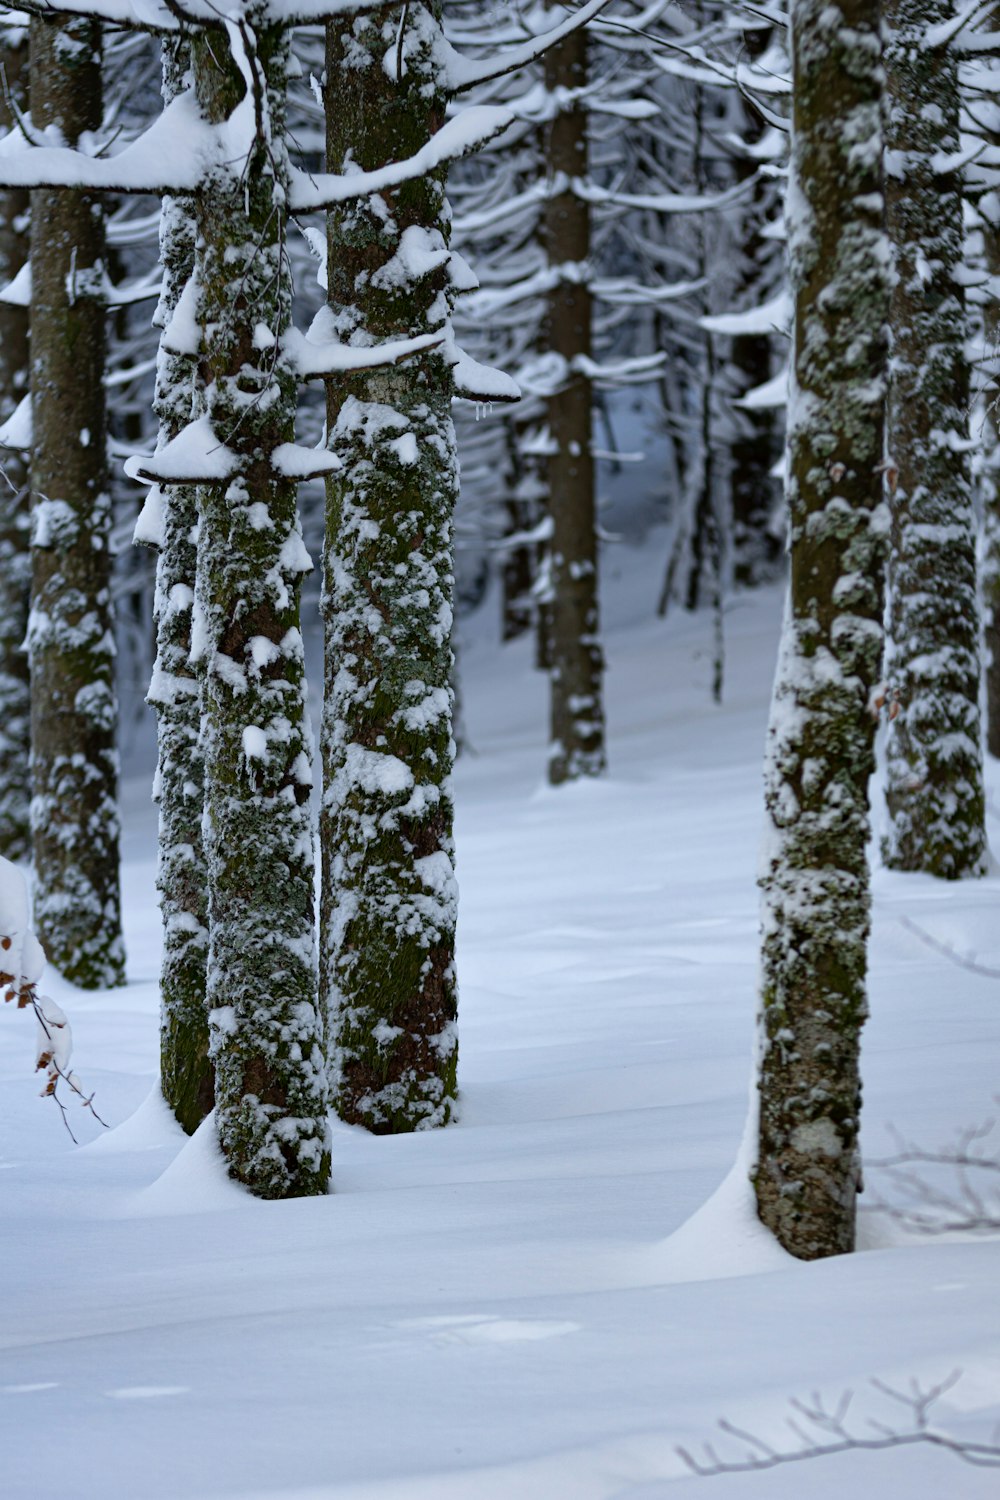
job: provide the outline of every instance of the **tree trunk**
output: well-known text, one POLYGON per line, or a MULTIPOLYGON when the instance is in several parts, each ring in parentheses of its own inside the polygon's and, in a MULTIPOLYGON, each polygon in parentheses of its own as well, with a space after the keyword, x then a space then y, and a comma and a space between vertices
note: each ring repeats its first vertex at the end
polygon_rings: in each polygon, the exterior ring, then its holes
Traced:
MULTIPOLYGON (((733 530, 733 576, 736 583, 753 588, 776 577, 783 565, 784 539, 771 525, 779 490, 772 472, 780 454, 775 412, 732 409, 736 429, 731 444, 730 487, 733 530)), ((740 249, 743 271, 737 293, 737 305, 752 307, 761 300, 770 250, 762 232, 775 186, 759 175, 759 164, 750 154, 738 159, 737 177, 741 182, 755 176, 754 189, 743 219, 744 238, 740 249)), ((772 337, 766 333, 733 336, 729 361, 736 378, 736 397, 740 397, 772 378, 772 337)), ((762 116, 748 101, 744 101, 742 138, 748 147, 762 140, 766 127, 762 116)), ((771 39, 771 29, 744 32, 744 46, 751 59, 763 54, 771 39)))
MULTIPOLYGON (((162 514, 155 597, 157 655, 147 700, 157 711, 158 760, 155 796, 159 806, 158 888, 165 935, 161 975, 161 1081, 164 1097, 185 1130, 192 1133, 214 1105, 214 1088, 206 1000, 206 964, 208 944, 208 899, 202 828, 204 801, 204 761, 201 738, 201 698, 197 673, 191 662, 191 619, 196 573, 197 490, 194 486, 172 485, 156 495, 162 514)), ((162 330, 154 405, 159 419, 159 448, 175 437, 194 416, 197 354, 172 347, 168 331, 171 317, 194 270, 196 227, 194 208, 187 199, 167 197, 162 204, 160 244, 165 281, 155 321, 162 330)), ((187 41, 167 37, 163 44, 163 95, 167 103, 183 89, 191 62, 187 41)))
MULTIPOLYGON (((28 657, 24 645, 27 623, 31 573, 29 540, 28 473, 25 452, 13 450, 3 454, 0 481, 0 633, 0 855, 14 861, 29 857, 31 848, 30 815, 30 705, 28 657)), ((27 309, 0 303, 0 421, 6 422, 28 392, 29 320, 27 309)), ((0 193, 0 285, 8 284, 29 258, 28 190, 6 190, 0 193)), ((7 129, 13 122, 7 94, 22 110, 27 108, 28 58, 27 34, 19 31, 14 42, 1 46, 7 92, 0 92, 0 128, 7 129)))
POLYGON ((257 104, 270 132, 254 134, 246 110, 232 118, 245 85, 220 31, 199 34, 193 44, 196 89, 203 114, 213 123, 230 120, 233 160, 213 173, 198 198, 197 277, 204 385, 212 452, 225 447, 234 455, 232 479, 201 488, 194 633, 203 674, 205 783, 204 851, 209 875, 208 1005, 219 1136, 231 1175, 263 1198, 325 1193, 330 1172, 322 1023, 316 1000, 313 831, 309 803, 312 775, 299 604, 301 578, 310 565, 302 542, 293 482, 276 472, 274 450, 293 438, 297 380, 279 350, 289 321, 291 293, 285 247, 285 184, 284 118, 288 41, 281 27, 232 26, 229 47, 249 46, 242 67, 254 70, 264 96, 257 104))
MULTIPOLYGON (((537 419, 525 423, 520 414, 505 418, 506 447, 509 465, 505 479, 505 539, 533 531, 539 523, 547 487, 538 472, 538 458, 523 453, 522 446, 528 433, 537 430, 537 419)), ((501 572, 501 640, 506 643, 530 632, 534 623, 537 610, 534 592, 538 575, 539 547, 537 542, 511 545, 508 540, 502 553, 501 572)))
POLYGON ((888 258, 882 222, 880 16, 872 0, 792 0, 794 101, 789 226, 790 269, 795 302, 794 378, 789 420, 790 591, 769 732, 766 772, 767 835, 763 876, 759 1151, 753 1174, 759 1215, 788 1251, 805 1260, 852 1250, 854 1243, 856 1194, 859 1188, 860 1031, 866 1012, 866 972, 870 897, 865 848, 869 832, 867 788, 873 761, 875 725, 870 706, 881 659, 885 514, 882 495, 888 258))
MULTIPOLYGON (((986 395, 986 409, 990 438, 983 476, 983 496, 984 506, 981 584, 984 612, 986 711, 986 745, 991 756, 1000 757, 1000 405, 1000 389, 995 368, 986 395)), ((1000 276, 1000 192, 994 189, 983 197, 979 205, 986 271, 995 283, 1000 276)), ((984 310, 985 340, 987 350, 995 357, 1000 344, 1000 303, 995 295, 988 293, 984 310)))
MULTIPOLYGON (((592 299, 588 285, 564 274, 549 297, 546 322, 546 348, 566 362, 562 387, 549 399, 549 422, 554 446, 549 466, 551 629, 551 743, 548 772, 553 786, 606 770, 603 695, 603 655, 598 634, 598 560, 594 466, 591 437, 592 384, 577 362, 591 356, 592 299)), ((590 205, 570 189, 546 200, 542 232, 550 266, 586 271, 590 250, 590 205)), ((546 136, 547 167, 551 177, 585 178, 588 170, 587 115, 582 105, 559 108, 546 136)), ((545 58, 545 82, 548 93, 586 87, 588 38, 581 28, 551 48, 545 58)))
MULTIPOLYGON (((344 468, 330 481, 324 595, 326 678, 323 733, 325 788, 321 823, 324 872, 321 942, 324 990, 331 1016, 337 1109, 345 1120, 384 1134, 447 1124, 455 1104, 457 1051, 454 949, 457 895, 453 869, 451 633, 452 613, 452 516, 457 490, 451 370, 437 349, 400 364, 329 384, 329 439, 344 468)), ((448 213, 444 170, 338 210, 329 219, 329 293, 333 324, 340 338, 362 344, 446 330, 450 316, 448 213)), ((446 99, 440 68, 440 3, 417 3, 329 23, 327 35, 327 155, 329 170, 342 171, 349 160, 365 171, 416 153, 444 122, 446 99)))
MULTIPOLYGON (((31 192, 32 329, 32 598, 28 637, 31 666, 35 925, 51 962, 69 980, 88 989, 124 983, 124 955, 120 925, 117 711, 110 555, 111 504, 106 487, 104 216, 99 196, 57 188, 31 192)), ((31 22, 31 103, 34 128, 56 127, 67 146, 101 125, 101 28, 87 19, 55 23, 36 19, 31 22)))
POLYGON ((986 855, 979 690, 980 666, 975 544, 968 448, 969 373, 964 348, 966 329, 964 298, 959 279, 963 247, 961 182, 958 172, 941 172, 937 161, 959 153, 958 59, 948 47, 929 47, 926 32, 954 14, 949 0, 886 0, 888 113, 887 223, 897 259, 892 306, 893 359, 889 409, 889 452, 898 473, 892 503, 887 680, 897 713, 890 726, 887 748, 887 799, 891 820, 883 856, 890 867, 954 878, 985 873, 986 855))

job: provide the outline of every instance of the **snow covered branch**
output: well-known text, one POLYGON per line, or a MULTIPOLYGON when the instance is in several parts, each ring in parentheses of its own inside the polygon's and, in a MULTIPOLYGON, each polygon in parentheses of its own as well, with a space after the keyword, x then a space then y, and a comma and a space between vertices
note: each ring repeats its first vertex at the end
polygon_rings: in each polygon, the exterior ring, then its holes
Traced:
POLYGON ((29 924, 29 907, 26 883, 20 870, 7 859, 0 858, 0 933, 0 985, 4 1002, 13 1003, 17 1010, 30 1009, 34 1014, 37 1025, 36 1069, 46 1074, 42 1097, 52 1097, 60 1109, 68 1134, 75 1140, 64 1101, 59 1093, 59 1085, 65 1085, 101 1124, 105 1124, 94 1108, 92 1094, 86 1095, 69 1066, 72 1048, 72 1035, 68 1020, 62 1008, 48 997, 39 995, 37 987, 45 967, 45 955, 29 924))

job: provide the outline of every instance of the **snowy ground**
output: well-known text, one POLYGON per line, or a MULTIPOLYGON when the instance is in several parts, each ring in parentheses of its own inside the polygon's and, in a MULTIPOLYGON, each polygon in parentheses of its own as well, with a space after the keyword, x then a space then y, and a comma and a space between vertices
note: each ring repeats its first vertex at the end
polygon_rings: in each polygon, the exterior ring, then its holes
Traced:
MULTIPOLYGON (((327 1201, 253 1202, 222 1177, 209 1134, 185 1144, 155 1099, 158 929, 153 890, 154 828, 144 772, 126 784, 126 896, 131 984, 110 995, 79 996, 55 979, 48 985, 75 1022, 75 1064, 113 1129, 73 1117, 84 1145, 75 1150, 31 1076, 32 1028, 10 1010, 0 1024, 0 1188, 3 1198, 0 1346, 0 1492, 6 1500, 687 1500, 784 1500, 788 1497, 996 1497, 998 1477, 926 1448, 839 1457, 762 1474, 694 1479, 675 1450, 707 1438, 722 1415, 783 1443, 788 1397, 854 1389, 860 1416, 890 1414, 868 1380, 931 1382, 960 1367, 963 1379, 940 1404, 941 1425, 964 1435, 985 1435, 1000 1412, 1000 1250, 995 1239, 900 1242, 899 1230, 865 1217, 865 1253, 807 1266, 788 1259, 754 1227, 737 1177, 689 1224, 728 1176, 744 1126, 754 1003, 759 774, 778 613, 777 596, 740 600, 731 613, 728 703, 720 711, 708 702, 707 620, 651 621, 662 546, 643 559, 611 549, 608 644, 612 774, 602 785, 543 790, 544 694, 524 644, 499 652, 483 615, 464 651, 467 723, 474 750, 459 769, 463 1120, 445 1132, 379 1141, 342 1126, 334 1131, 335 1192, 327 1201)), ((932 1147, 989 1112, 997 1089, 1000 984, 929 950, 899 917, 986 964, 1000 965, 999 877, 958 888, 878 873, 866 1069, 865 1151, 885 1152, 887 1122, 932 1147)))

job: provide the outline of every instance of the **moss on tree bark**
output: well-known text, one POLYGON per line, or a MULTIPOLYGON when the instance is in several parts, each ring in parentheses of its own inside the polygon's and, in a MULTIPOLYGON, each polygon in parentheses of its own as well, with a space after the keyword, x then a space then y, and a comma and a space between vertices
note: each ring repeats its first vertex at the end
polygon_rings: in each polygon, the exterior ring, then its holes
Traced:
MULTIPOLYGON (((185 1130, 191 1134, 214 1105, 214 1071, 210 1056, 207 1006, 208 894, 202 828, 204 801, 204 762, 201 731, 202 706, 198 674, 191 660, 191 623, 196 574, 198 497, 194 486, 169 485, 161 493, 162 527, 157 564, 155 603, 157 655, 147 700, 157 712, 158 757, 156 791, 159 813, 157 884, 163 921, 164 947, 160 980, 161 1002, 160 1058, 162 1094, 185 1130)), ((197 222, 192 202, 168 196, 162 204, 160 247, 165 279, 155 322, 162 329, 154 404, 159 420, 159 447, 174 439, 194 415, 205 394, 198 389, 196 354, 170 341, 169 322, 194 271, 197 222)), ((163 45, 163 95, 167 103, 190 81, 190 48, 185 39, 165 38, 163 45)))
POLYGON ((856 1194, 859 1188, 860 1032, 865 1016, 870 889, 865 849, 869 833, 868 786, 876 728, 870 705, 881 662, 885 515, 882 472, 889 265, 882 218, 881 141, 881 46, 878 6, 867 0, 792 0, 794 102, 792 176, 787 211, 791 276, 795 300, 794 375, 789 417, 790 590, 769 731, 766 776, 767 831, 762 876, 763 899, 758 1151, 753 1177, 760 1217, 787 1250, 805 1260, 847 1251, 854 1247, 856 1194))
POLYGON ((897 712, 888 729, 886 791, 890 822, 883 853, 890 867, 952 878, 985 873, 986 857, 980 711, 980 639, 969 449, 970 380, 965 352, 966 318, 960 275, 963 251, 963 205, 959 172, 941 170, 941 160, 957 156, 960 146, 958 60, 950 48, 927 45, 928 28, 947 22, 954 10, 947 0, 883 0, 887 29, 887 223, 894 248, 896 276, 892 301, 892 372, 889 406, 889 451, 897 473, 892 499, 887 678, 897 712))
MULTIPOLYGON (((105 482, 105 219, 98 195, 55 188, 31 193, 32 589, 28 636, 31 670, 32 766, 36 928, 51 961, 68 980, 89 989, 124 983, 124 954, 120 923, 117 710, 110 551, 111 505, 105 482)), ((31 103, 34 128, 57 127, 68 146, 102 124, 101 28, 88 20, 46 21, 31 22, 31 103)))
POLYGON ((230 481, 200 488, 194 637, 203 676, 205 784, 204 841, 209 880, 209 947, 207 992, 219 1138, 231 1175, 261 1197, 278 1198, 325 1193, 330 1172, 323 1024, 317 1004, 313 894, 314 850, 309 798, 312 778, 299 602, 301 579, 310 564, 302 542, 293 482, 276 471, 275 450, 293 438, 297 382, 280 345, 290 317, 291 288, 284 241, 286 176, 284 124, 288 37, 263 14, 228 28, 228 45, 220 32, 198 34, 192 45, 196 88, 201 109, 210 122, 228 121, 234 160, 220 166, 199 194, 196 273, 205 410, 215 440, 235 456, 230 481), (253 115, 244 104, 244 70, 259 88, 253 115))
MULTIPOLYGON (((31 569, 29 541, 28 472, 25 452, 9 449, 1 454, 3 472, 0 476, 0 752, 0 855, 14 861, 28 857, 31 851, 29 758, 30 752, 29 662, 24 646, 28 615, 31 569)), ((28 392, 29 322, 27 309, 0 303, 0 422, 8 419, 28 392)), ((26 189, 9 189, 0 193, 0 284, 7 285, 29 258, 29 195, 26 189)), ((0 93, 0 129, 12 125, 11 99, 22 109, 27 109, 28 47, 26 32, 18 32, 15 40, 0 47, 7 89, 0 93)))
MULTIPOLYGON (((329 386, 329 442, 344 466, 330 481, 325 569, 326 689, 324 710, 323 893, 321 936, 323 994, 329 1007, 335 1099, 340 1116, 380 1134, 445 1125, 455 1107, 457 1062, 452 772, 452 515, 458 487, 452 413, 453 378, 442 349, 329 386)), ((337 337, 361 345, 447 330, 452 302, 444 169, 334 211, 329 220, 329 299, 337 337)), ((440 3, 393 6, 329 23, 327 35, 327 158, 330 171, 342 171, 349 160, 367 170, 415 154, 444 122, 446 99, 439 61, 440 3)))

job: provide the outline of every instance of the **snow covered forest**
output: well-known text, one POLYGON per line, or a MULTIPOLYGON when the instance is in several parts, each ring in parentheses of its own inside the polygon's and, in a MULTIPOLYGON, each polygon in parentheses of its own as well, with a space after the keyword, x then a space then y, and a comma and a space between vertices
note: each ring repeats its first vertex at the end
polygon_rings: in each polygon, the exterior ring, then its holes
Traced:
POLYGON ((16 1500, 685 1500, 698 1495, 993 1499, 1000 1469, 1000 1139, 998 1082, 1000 737, 1000 12, 990 0, 32 0, 0 11, 0 926, 3 1315, 0 1321, 0 1494, 16 1500))

